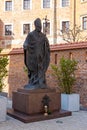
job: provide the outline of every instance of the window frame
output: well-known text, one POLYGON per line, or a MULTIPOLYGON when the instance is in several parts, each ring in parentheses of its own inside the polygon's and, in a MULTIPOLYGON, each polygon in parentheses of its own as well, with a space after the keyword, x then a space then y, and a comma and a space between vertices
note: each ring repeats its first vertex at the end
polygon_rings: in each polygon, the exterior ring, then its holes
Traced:
POLYGON ((4 3, 4 11, 8 12, 6 11, 12 11, 13 9, 13 1, 11 0, 5 0, 4 3), (11 2, 12 3, 11 7, 12 5, 11 10, 6 10, 6 2, 11 2))
POLYGON ((87 30, 87 21, 86 24, 86 29, 84 29, 84 25, 83 18, 85 18, 86 17, 87 19, 87 15, 85 15, 81 17, 81 29, 85 31, 87 30))
POLYGON ((23 10, 27 11, 25 10, 30 10, 32 9, 32 0, 30 0, 30 8, 26 8, 26 9, 24 7, 24 0, 22 0, 22 10, 23 10))
POLYGON ((12 36, 13 34, 13 24, 11 23, 6 23, 4 26, 4 35, 6 36, 12 36), (12 30, 11 35, 7 35, 9 34, 6 35, 6 30, 6 26, 10 26, 11 24, 11 32, 12 30))
POLYGON ((60 7, 65 8, 65 7, 69 7, 70 6, 70 0, 68 0, 69 2, 69 4, 66 6, 62 6, 62 0, 60 0, 60 7))
POLYGON ((24 31, 24 27, 23 29, 24 24, 30 24, 30 33, 32 30, 32 22, 23 22, 22 25, 22 34, 21 32, 22 36, 28 35, 23 33, 24 31))
POLYGON ((86 2, 87 2, 87 0, 81 0, 81 3, 86 2))
POLYGON ((62 23, 65 22, 69 22, 69 28, 70 26, 70 20, 61 20, 60 23, 60 30, 64 31, 63 30, 63 29, 62 26, 63 28, 62 23))
POLYGON ((42 9, 48 9, 52 8, 52 0, 50 0, 50 7, 46 7, 44 8, 43 5, 43 0, 41 2, 41 7, 42 9))
POLYGON ((31 25, 30 23, 24 23, 23 25, 23 29, 22 32, 23 30, 23 35, 27 35, 31 30, 31 25), (28 33, 24 33, 24 25, 29 25, 29 29, 30 31, 28 33))

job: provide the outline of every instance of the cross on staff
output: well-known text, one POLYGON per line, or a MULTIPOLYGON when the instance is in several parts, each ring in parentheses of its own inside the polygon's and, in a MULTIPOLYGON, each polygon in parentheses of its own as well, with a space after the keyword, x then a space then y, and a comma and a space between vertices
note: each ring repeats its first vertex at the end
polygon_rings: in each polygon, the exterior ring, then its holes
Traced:
POLYGON ((49 19, 47 19, 47 14, 44 19, 43 17, 43 20, 45 20, 44 24, 45 36, 47 32, 48 23, 49 19))

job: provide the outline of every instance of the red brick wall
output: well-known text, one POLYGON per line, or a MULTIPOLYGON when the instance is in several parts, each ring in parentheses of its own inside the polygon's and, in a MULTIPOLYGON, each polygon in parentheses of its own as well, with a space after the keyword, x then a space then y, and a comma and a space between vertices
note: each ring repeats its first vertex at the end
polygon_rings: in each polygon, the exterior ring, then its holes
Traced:
MULTIPOLYGON (((87 47, 83 48, 81 48, 69 49, 68 50, 66 49, 60 50, 62 49, 58 50, 60 49, 51 52, 51 63, 55 63, 55 56, 57 53, 57 64, 58 64, 61 57, 63 56, 69 58, 70 53, 72 53, 72 57, 77 61, 78 61, 78 64, 76 72, 76 80, 77 78, 75 85, 73 87, 73 91, 80 94, 80 102, 83 106, 87 106, 87 60, 86 62, 87 54, 87 47)), ((49 82, 50 80, 49 84, 50 82, 53 87, 55 87, 53 86, 57 87, 57 82, 53 76, 52 75, 48 76, 50 77, 49 82), (53 81, 52 79, 53 77, 53 81)), ((49 72, 52 73, 52 72, 53 71, 49 72)))
MULTIPOLYGON (((70 55, 70 53, 72 53, 72 57, 76 60, 78 61, 78 65, 76 73, 76 77, 77 79, 75 84, 73 88, 73 91, 80 94, 80 103, 84 106, 86 106, 87 104, 87 60, 87 43, 83 43, 79 44, 71 44, 59 45, 55 45, 51 46, 51 59, 50 64, 55 64, 55 54, 57 58, 56 61, 57 65, 58 64, 60 59, 62 56, 67 57, 71 56, 70 55)), ((10 58, 9 69, 8 81, 9 85, 9 94, 10 98, 12 95, 12 91, 14 91, 18 89, 18 88, 22 88, 24 85, 28 83, 28 78, 26 73, 25 73, 23 68, 24 64, 23 51, 22 49, 13 49, 9 54, 10 58)), ((52 74, 52 71, 50 65, 46 74, 47 82, 47 83, 49 87, 58 87, 57 82, 55 78, 52 74)))
POLYGON ((9 88, 8 93, 9 91, 9 97, 12 97, 12 91, 15 91, 19 88, 23 87, 28 81, 27 74, 25 72, 23 66, 24 68, 24 63, 23 50, 21 52, 21 49, 17 51, 17 50, 14 49, 10 52, 9 57, 9 71, 8 80, 9 88))

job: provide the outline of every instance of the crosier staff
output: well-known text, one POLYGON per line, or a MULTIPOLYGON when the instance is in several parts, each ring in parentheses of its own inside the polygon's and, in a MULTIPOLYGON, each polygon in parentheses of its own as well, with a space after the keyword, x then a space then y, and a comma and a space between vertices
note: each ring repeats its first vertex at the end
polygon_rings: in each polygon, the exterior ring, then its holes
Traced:
POLYGON ((45 34, 44 32, 45 36, 47 34, 47 30, 48 24, 49 19, 47 19, 47 15, 46 14, 45 18, 42 19, 46 21, 44 22, 45 28, 44 26, 45 30, 45 34))

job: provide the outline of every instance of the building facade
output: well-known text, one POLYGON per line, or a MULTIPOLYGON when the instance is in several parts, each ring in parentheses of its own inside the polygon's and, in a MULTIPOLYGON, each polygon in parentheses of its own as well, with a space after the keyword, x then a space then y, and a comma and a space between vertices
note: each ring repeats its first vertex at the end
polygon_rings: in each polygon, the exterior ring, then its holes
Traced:
POLYGON ((61 36, 61 33, 67 30, 71 27, 71 28, 75 26, 76 25, 81 26, 81 29, 85 31, 83 32, 86 33, 87 31, 87 9, 86 11, 87 5, 87 0, 38 0, 38 2, 35 0, 0 0, 0 5, 2 5, 0 9, 0 42, 2 46, 7 47, 18 47, 22 46, 24 41, 26 37, 28 32, 32 31, 34 29, 34 25, 33 23, 36 18, 41 18, 42 24, 42 30, 44 33, 45 29, 45 21, 47 18, 47 31, 46 33, 48 38, 50 42, 50 44, 61 43, 63 43, 64 42, 61 36))

